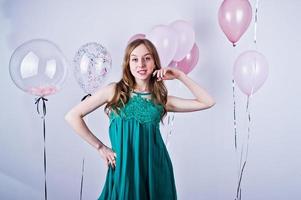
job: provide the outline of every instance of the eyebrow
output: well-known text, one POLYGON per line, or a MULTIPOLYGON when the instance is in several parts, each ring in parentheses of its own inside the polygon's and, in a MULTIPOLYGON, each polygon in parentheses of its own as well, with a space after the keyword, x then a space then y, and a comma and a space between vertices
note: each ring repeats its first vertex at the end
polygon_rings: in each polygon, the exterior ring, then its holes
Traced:
MULTIPOLYGON (((151 55, 151 53, 145 53, 147 54, 143 55, 144 56, 151 55)), ((132 56, 136 56, 137 58, 137 55, 133 54, 129 55, 132 56)))

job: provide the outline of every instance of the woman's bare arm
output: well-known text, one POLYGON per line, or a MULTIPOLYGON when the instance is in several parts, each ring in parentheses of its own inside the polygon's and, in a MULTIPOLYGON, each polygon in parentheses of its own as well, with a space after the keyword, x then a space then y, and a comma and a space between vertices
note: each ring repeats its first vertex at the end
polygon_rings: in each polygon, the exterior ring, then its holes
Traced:
POLYGON ((176 112, 189 112, 207 109, 215 105, 215 103, 213 99, 207 92, 207 91, 200 86, 183 72, 175 68, 174 68, 166 67, 168 68, 163 68, 154 72, 154 75, 156 75, 159 81, 164 80, 170 80, 177 79, 181 81, 192 93, 195 97, 195 99, 186 99, 173 96, 168 96, 167 98, 167 102, 166 107, 167 111, 176 112))
POLYGON ((81 137, 95 148, 99 150, 103 145, 103 144, 89 129, 83 119, 84 115, 85 116, 99 107, 103 105, 112 99, 115 91, 115 83, 112 83, 100 89, 94 94, 91 97, 87 98, 83 101, 74 107, 65 115, 65 119, 78 135, 82 136, 81 137))

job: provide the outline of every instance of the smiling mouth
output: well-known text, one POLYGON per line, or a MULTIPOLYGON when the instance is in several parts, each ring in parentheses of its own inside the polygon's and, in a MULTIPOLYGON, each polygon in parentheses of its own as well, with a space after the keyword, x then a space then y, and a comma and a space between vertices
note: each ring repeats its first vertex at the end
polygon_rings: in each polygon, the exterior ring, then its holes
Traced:
POLYGON ((140 70, 136 72, 141 75, 145 75, 147 71, 148 70, 140 70))

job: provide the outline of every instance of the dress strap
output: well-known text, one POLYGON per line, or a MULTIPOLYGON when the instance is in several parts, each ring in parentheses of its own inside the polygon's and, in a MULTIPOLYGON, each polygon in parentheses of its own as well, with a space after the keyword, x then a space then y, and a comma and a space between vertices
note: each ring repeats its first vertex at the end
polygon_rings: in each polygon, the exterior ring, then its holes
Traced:
POLYGON ((135 94, 140 95, 150 95, 152 93, 150 92, 137 92, 133 90, 132 92, 135 94))

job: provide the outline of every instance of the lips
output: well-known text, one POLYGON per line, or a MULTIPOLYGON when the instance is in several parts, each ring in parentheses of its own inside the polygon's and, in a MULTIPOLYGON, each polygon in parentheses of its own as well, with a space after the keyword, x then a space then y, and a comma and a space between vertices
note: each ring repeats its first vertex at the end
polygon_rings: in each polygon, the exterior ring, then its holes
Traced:
POLYGON ((140 70, 136 72, 139 73, 141 75, 145 75, 147 71, 148 70, 140 70))

